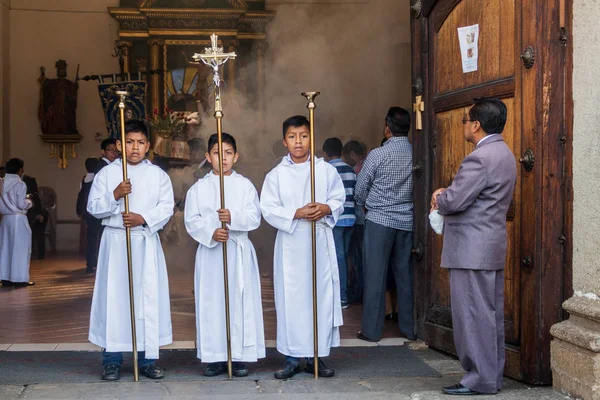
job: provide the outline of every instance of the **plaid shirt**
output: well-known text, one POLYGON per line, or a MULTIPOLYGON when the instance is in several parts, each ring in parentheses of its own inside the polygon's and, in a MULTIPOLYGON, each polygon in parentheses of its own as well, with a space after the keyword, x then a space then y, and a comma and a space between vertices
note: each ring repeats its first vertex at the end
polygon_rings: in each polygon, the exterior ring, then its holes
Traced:
POLYGON ((362 170, 358 175, 355 190, 355 198, 358 205, 365 206, 367 210, 366 219, 373 222, 390 228, 408 231, 413 231, 413 214, 412 147, 406 136, 397 137, 392 137, 381 147, 377 148, 370 152, 365 161, 362 170))

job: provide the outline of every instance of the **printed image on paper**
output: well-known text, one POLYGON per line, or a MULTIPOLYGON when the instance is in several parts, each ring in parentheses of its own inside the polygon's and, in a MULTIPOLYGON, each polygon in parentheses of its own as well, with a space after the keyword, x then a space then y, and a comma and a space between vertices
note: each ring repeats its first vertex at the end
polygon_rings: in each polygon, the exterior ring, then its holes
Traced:
POLYGON ((463 73, 465 73, 477 71, 478 67, 478 50, 479 28, 479 24, 457 28, 461 52, 463 73))

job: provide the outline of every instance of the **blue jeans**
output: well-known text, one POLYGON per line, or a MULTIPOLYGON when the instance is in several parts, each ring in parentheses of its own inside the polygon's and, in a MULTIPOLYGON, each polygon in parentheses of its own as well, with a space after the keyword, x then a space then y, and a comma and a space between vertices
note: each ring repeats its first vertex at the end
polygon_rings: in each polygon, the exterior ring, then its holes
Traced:
POLYGON ((336 251, 336 254, 339 271, 340 289, 341 301, 345 304, 348 300, 347 296, 348 278, 348 272, 347 257, 349 250, 353 227, 339 227, 337 226, 333 228, 333 233, 336 251))
MULTIPOLYGON (((123 364, 123 352, 107 352, 104 350, 102 351, 103 359, 102 365, 105 366, 109 364, 116 364, 120 366, 123 364)), ((143 352, 138 352, 138 367, 145 367, 151 365, 153 365, 155 360, 145 358, 145 352, 141 351, 143 352)))
MULTIPOLYGON (((297 365, 299 365, 300 359, 301 358, 290 356, 286 356, 285 359, 286 359, 286 363, 289 363, 296 366, 297 365)), ((307 357, 305 358, 307 362, 313 362, 314 357, 307 357)))

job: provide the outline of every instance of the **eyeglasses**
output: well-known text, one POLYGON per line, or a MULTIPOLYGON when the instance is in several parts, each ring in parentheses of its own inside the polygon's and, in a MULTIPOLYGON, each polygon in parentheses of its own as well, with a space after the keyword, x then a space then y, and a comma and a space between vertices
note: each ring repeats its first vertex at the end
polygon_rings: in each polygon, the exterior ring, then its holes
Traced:
POLYGON ((106 150, 105 148, 105 152, 117 153, 119 151, 116 149, 107 148, 106 150))
POLYGON ((462 122, 464 124, 466 124, 468 122, 472 122, 474 121, 467 118, 468 117, 463 117, 462 122))

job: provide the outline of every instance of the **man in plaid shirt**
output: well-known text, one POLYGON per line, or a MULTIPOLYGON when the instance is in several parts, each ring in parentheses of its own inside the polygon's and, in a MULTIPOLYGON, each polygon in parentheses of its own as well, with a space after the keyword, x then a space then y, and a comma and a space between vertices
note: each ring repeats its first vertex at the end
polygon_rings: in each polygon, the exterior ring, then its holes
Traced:
POLYGON ((384 134, 390 137, 382 147, 375 149, 368 155, 358 176, 355 191, 356 207, 365 207, 367 211, 365 225, 364 248, 364 287, 362 329, 358 333, 357 338, 369 341, 378 341, 382 335, 385 316, 385 297, 387 270, 389 265, 393 270, 397 292, 399 329, 409 339, 415 339, 413 312, 413 273, 410 260, 413 240, 412 147, 407 136, 409 132, 411 119, 408 111, 398 107, 391 107, 386 117, 384 134))

